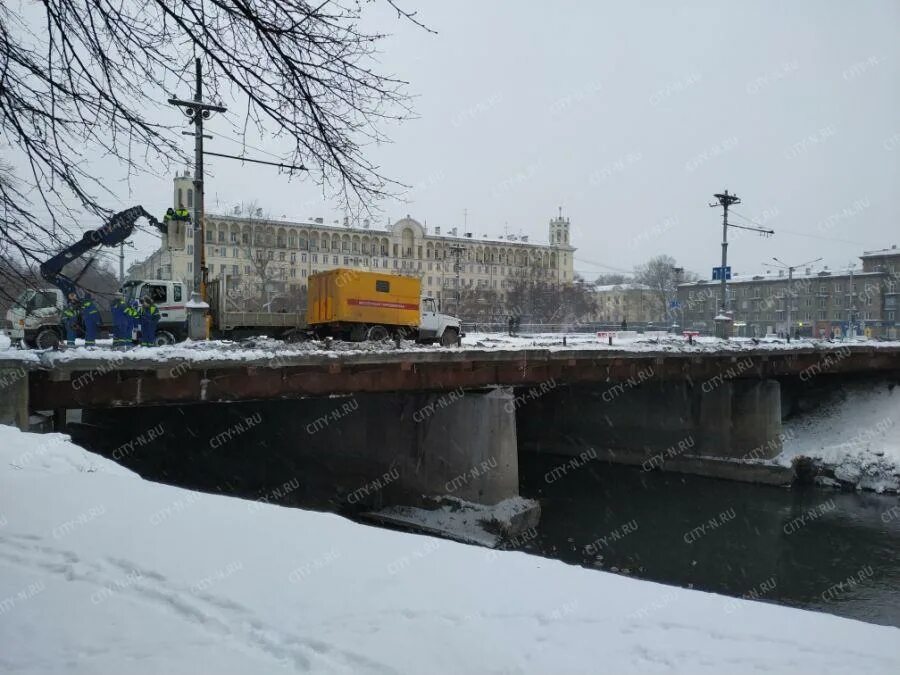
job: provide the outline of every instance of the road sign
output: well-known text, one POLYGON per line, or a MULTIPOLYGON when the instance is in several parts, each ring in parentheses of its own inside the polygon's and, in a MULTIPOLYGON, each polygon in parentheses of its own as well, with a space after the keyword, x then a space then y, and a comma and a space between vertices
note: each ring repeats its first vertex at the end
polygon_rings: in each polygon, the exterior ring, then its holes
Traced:
POLYGON ((680 300, 674 299, 669 301, 669 307, 672 309, 679 309, 681 306, 680 300))
MULTIPOLYGON (((722 280, 722 267, 712 267, 712 280, 722 280)), ((727 281, 731 279, 731 267, 727 265, 724 269, 724 277, 727 281)))

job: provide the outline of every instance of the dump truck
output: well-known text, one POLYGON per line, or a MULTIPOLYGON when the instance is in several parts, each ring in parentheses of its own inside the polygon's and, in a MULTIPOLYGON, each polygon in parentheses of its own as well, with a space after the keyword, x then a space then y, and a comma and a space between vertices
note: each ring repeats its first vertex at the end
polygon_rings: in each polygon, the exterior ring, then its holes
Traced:
POLYGON ((231 278, 226 275, 207 282, 207 295, 211 320, 210 325, 210 337, 217 338, 239 339, 261 335, 282 339, 291 342, 307 338, 305 314, 295 312, 247 311, 235 307, 231 301, 233 293, 231 278))
POLYGON ((308 333, 317 338, 330 337, 353 341, 376 341, 398 336, 424 343, 438 342, 445 347, 457 344, 462 336, 460 319, 438 312, 434 298, 421 297, 421 281, 416 277, 362 271, 346 268, 339 268, 313 274, 309 278, 307 313, 308 333))

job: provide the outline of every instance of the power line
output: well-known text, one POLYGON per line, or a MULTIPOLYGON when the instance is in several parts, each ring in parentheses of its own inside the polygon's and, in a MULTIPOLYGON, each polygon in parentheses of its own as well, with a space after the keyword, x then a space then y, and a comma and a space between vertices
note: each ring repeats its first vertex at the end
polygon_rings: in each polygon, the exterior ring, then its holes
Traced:
POLYGON ((291 171, 307 171, 306 167, 302 165, 291 165, 252 158, 241 156, 213 152, 204 150, 203 155, 234 159, 244 162, 248 162, 279 167, 291 171))
MULTIPOLYGON (((864 246, 869 245, 862 242, 848 240, 821 235, 817 235, 786 230, 779 228, 779 232, 797 236, 843 243, 847 243, 860 246, 864 246)), ((733 213, 744 220, 760 227, 762 227, 762 225, 738 212, 732 209, 732 213, 733 213)))

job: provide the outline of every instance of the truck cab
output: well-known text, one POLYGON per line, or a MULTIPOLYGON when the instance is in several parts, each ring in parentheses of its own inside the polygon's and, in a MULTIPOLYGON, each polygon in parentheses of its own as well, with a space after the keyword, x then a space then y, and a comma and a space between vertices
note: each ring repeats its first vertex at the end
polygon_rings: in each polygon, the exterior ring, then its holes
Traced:
POLYGON ((182 282, 169 280, 128 280, 122 286, 121 290, 128 303, 139 304, 142 297, 150 296, 160 313, 160 321, 157 328, 157 343, 170 344, 186 337, 186 321, 187 317, 185 304, 188 299, 188 294, 182 282))
POLYGON ((444 346, 451 346, 457 343, 462 336, 460 320, 458 318, 440 313, 437 309, 435 299, 430 297, 423 297, 421 301, 420 320, 418 331, 418 341, 424 343, 439 342, 444 346))
POLYGON ((27 345, 48 348, 54 345, 58 340, 59 333, 56 329, 61 322, 61 311, 64 305, 64 299, 61 291, 56 288, 42 288, 40 289, 26 289, 17 297, 13 305, 6 313, 6 319, 11 340, 27 345))

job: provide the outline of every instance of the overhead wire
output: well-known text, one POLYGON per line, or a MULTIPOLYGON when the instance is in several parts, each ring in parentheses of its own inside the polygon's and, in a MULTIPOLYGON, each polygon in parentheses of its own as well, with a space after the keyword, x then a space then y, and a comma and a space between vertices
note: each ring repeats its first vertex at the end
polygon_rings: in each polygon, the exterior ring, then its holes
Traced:
MULTIPOLYGON (((833 241, 841 243, 846 243, 861 246, 869 245, 861 242, 833 237, 798 232, 778 227, 778 234, 788 234, 796 236, 829 241, 833 241)), ((759 227, 766 227, 731 208, 729 212, 748 222, 759 227)))

